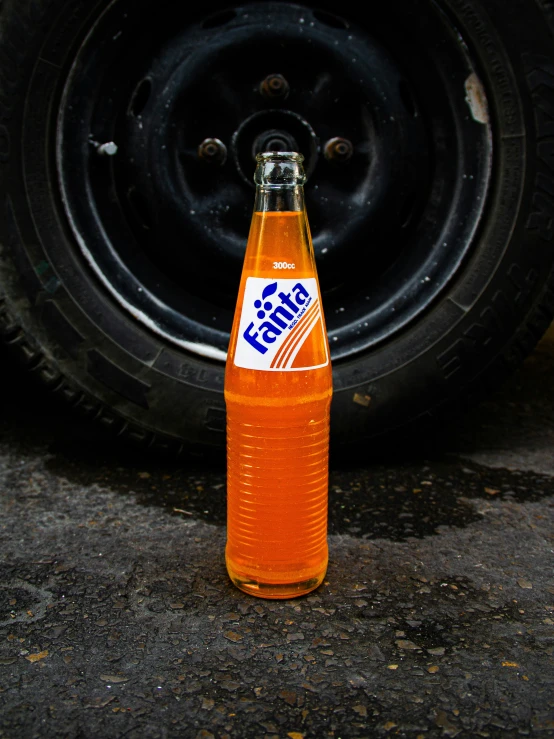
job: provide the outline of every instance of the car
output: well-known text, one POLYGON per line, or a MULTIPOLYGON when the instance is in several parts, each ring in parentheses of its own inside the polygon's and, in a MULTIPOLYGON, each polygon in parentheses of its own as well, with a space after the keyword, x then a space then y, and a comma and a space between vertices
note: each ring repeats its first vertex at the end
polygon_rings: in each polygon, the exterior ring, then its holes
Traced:
POLYGON ((120 436, 168 452, 222 450, 225 444, 224 363, 254 199, 253 175, 256 152, 272 150, 302 152, 308 178, 305 191, 333 361, 332 445, 362 454, 380 440, 407 433, 415 437, 490 392, 528 355, 554 317, 554 56, 552 3, 533 0, 393 0, 389 2, 318 2, 187 3, 166 0, 3 0, 0 10, 0 322, 2 337, 46 387, 120 436))

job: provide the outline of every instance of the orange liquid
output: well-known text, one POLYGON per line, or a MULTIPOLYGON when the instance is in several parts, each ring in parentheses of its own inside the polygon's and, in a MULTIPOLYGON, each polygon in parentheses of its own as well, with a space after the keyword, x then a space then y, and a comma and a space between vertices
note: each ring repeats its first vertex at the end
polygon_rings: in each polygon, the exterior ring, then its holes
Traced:
MULTIPOLYGON (((225 395, 227 409, 228 503, 226 562, 229 575, 236 586, 260 598, 290 598, 313 590, 323 581, 328 563, 327 528, 329 417, 332 388, 331 364, 311 370, 281 371, 252 370, 236 366, 234 360, 246 279, 252 277, 300 279, 317 276, 305 212, 255 212, 252 220, 226 368, 225 395), (274 262, 294 264, 294 269, 275 269, 274 262)), ((314 366, 330 356, 324 324, 322 330, 312 330, 299 352, 296 366, 314 366)))

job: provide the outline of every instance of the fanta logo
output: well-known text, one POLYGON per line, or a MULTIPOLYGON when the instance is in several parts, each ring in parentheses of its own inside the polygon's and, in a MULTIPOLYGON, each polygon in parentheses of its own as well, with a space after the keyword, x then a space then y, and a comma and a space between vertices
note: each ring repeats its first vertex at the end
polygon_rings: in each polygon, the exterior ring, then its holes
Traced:
POLYGON ((277 281, 266 286, 262 292, 261 299, 256 299, 253 304, 257 312, 257 318, 262 322, 257 325, 252 321, 243 332, 243 338, 255 349, 262 354, 266 353, 269 345, 273 344, 276 340, 285 330, 289 330, 297 323, 299 318, 306 310, 312 299, 306 287, 300 282, 296 283, 288 293, 282 291, 270 300, 267 299, 276 294, 278 289, 277 281))

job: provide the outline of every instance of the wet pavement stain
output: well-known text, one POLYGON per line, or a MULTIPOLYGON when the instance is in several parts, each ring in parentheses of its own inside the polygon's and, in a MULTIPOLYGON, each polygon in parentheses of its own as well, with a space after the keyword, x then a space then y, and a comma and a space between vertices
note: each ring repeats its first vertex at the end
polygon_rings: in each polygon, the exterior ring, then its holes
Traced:
MULTIPOLYGON (((419 464, 374 465, 369 467, 334 469, 330 471, 329 498, 329 534, 349 534, 364 539, 382 538, 395 541, 403 541, 411 537, 423 537, 436 533, 440 526, 464 527, 482 517, 473 501, 478 500, 538 501, 554 494, 554 481, 551 477, 534 473, 491 469, 452 457, 446 457, 439 460, 426 460, 419 464)), ((124 495, 133 494, 141 505, 161 506, 175 516, 190 517, 218 525, 226 524, 226 474, 221 465, 209 474, 201 466, 191 473, 190 465, 185 468, 174 463, 149 460, 144 464, 129 466, 98 465, 97 461, 81 454, 80 459, 59 454, 45 464, 50 473, 68 478, 75 484, 89 485, 98 484, 124 495)))

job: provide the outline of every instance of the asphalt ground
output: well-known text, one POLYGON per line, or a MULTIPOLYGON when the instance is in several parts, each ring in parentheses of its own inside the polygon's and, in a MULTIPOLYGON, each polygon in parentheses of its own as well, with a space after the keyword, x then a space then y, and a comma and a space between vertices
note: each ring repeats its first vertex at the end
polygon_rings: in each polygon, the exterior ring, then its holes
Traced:
POLYGON ((243 594, 230 585, 224 566, 225 520, 225 467, 200 459, 173 462, 115 445, 103 433, 51 400, 2 356, 0 370, 5 386, 0 423, 0 737, 248 738, 369 737, 554 737, 554 337, 551 333, 512 379, 479 407, 443 431, 440 443, 421 453, 393 449, 386 459, 332 464, 330 486, 330 565, 325 583, 312 595, 289 601, 261 601, 243 594))

